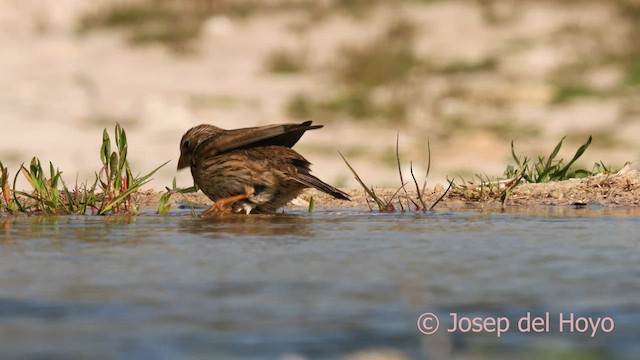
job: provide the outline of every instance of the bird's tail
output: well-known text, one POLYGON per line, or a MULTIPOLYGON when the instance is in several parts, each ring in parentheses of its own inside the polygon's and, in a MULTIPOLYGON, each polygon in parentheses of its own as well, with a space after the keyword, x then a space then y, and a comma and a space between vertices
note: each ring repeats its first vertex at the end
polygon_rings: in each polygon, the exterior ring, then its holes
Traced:
POLYGON ((299 174, 297 180, 301 183, 307 186, 312 187, 333 196, 338 199, 350 201, 350 199, 347 194, 340 190, 324 182, 318 178, 310 174, 299 174))

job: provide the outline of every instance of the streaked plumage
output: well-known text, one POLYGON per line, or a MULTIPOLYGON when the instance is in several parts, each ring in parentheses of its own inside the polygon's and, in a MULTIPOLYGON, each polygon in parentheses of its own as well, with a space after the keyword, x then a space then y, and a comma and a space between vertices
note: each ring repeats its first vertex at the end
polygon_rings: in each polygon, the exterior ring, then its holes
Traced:
POLYGON ((215 204, 205 212, 222 211, 229 204, 234 212, 272 213, 299 195, 304 188, 312 187, 329 194, 339 199, 350 200, 345 193, 325 183, 310 173, 310 163, 291 148, 307 130, 319 129, 323 126, 311 125, 311 120, 300 124, 280 124, 231 130, 226 130, 210 125, 199 125, 187 131, 182 138, 180 147, 181 153, 178 170, 189 166, 195 183, 215 204))

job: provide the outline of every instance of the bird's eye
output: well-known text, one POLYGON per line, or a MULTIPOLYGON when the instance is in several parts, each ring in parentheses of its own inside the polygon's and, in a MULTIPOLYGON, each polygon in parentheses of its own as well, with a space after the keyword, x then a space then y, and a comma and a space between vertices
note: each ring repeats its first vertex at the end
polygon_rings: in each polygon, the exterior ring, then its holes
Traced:
POLYGON ((189 141, 184 141, 182 145, 182 146, 184 149, 188 149, 189 145, 189 141))

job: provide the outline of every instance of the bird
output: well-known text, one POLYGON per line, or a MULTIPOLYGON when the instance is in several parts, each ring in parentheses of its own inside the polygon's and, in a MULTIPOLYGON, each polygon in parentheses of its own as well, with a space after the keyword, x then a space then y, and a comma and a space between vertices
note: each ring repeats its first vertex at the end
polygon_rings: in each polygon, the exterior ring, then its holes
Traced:
POLYGON ((190 128, 182 137, 180 144, 180 156, 176 170, 189 167, 195 184, 214 204, 204 211, 202 217, 220 212, 272 214, 296 197, 306 188, 315 188, 338 199, 349 201, 349 196, 342 191, 324 182, 312 174, 310 169, 311 163, 292 148, 307 130, 321 129, 324 125, 312 125, 312 120, 299 123, 287 123, 227 130, 208 124, 203 124, 190 128))

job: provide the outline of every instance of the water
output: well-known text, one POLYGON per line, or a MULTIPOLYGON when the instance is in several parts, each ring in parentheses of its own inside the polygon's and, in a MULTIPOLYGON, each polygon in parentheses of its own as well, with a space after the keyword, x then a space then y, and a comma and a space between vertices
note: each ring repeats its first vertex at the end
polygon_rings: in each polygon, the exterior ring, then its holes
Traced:
POLYGON ((171 216, 105 217, 37 217, 1 218, 0 263, 0 358, 138 358, 267 359, 290 358, 332 359, 367 350, 386 348, 411 359, 471 358, 640 359, 640 210, 548 208, 533 211, 514 209, 506 213, 469 211, 404 214, 378 214, 363 210, 319 210, 311 214, 294 210, 279 216, 234 216, 212 219, 193 218, 180 211, 171 216), (446 331, 453 326, 451 312, 458 317, 506 318, 511 327, 499 337, 485 327, 478 332, 446 331), (610 318, 616 327, 594 334, 559 329, 559 317, 610 318), (519 331, 516 323, 527 314, 544 317, 549 312, 549 329, 536 333, 519 331), (429 311, 440 318, 440 328, 432 335, 423 335, 417 328, 418 316, 429 311))

